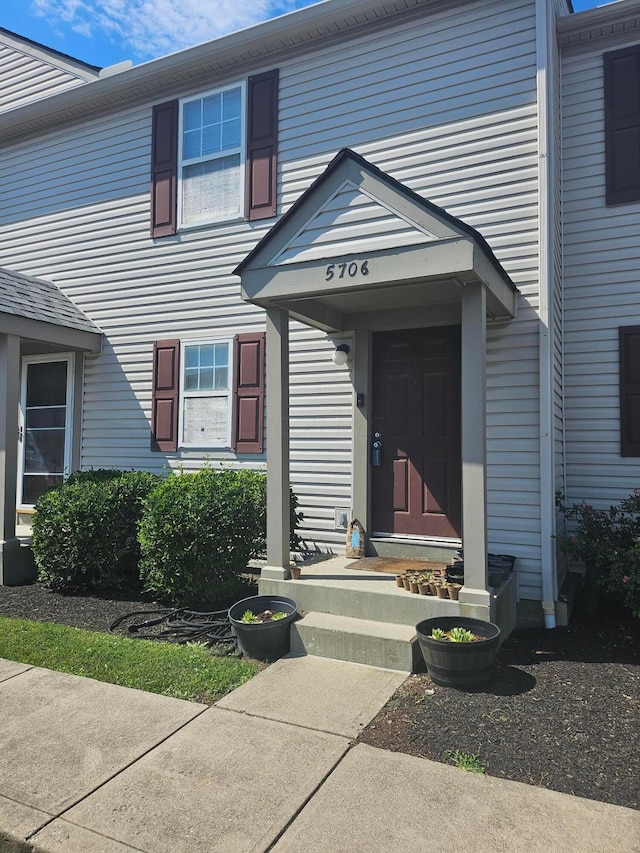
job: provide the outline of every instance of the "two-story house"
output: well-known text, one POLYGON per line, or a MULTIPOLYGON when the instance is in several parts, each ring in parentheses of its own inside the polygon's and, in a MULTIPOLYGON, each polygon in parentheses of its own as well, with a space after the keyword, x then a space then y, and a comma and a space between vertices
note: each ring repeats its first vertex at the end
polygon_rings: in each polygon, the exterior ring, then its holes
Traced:
POLYGON ((288 486, 291 481, 305 515, 303 535, 308 550, 341 554, 350 517, 363 522, 369 554, 449 556, 463 546, 466 576, 459 606, 512 625, 516 614, 554 626, 562 572, 556 556, 556 491, 606 505, 630 493, 640 475, 640 310, 636 230, 640 205, 640 2, 629 0, 575 15, 565 0, 331 0, 151 62, 103 75, 0 32, 2 49, 57 67, 60 89, 5 103, 0 126, 0 294, 0 392, 6 402, 2 426, 2 579, 10 584, 20 577, 16 523, 25 521, 39 494, 73 468, 196 469, 205 462, 268 468, 268 553, 263 582, 277 585, 288 576, 288 486), (487 551, 516 556, 516 571, 500 591, 488 586, 487 551))

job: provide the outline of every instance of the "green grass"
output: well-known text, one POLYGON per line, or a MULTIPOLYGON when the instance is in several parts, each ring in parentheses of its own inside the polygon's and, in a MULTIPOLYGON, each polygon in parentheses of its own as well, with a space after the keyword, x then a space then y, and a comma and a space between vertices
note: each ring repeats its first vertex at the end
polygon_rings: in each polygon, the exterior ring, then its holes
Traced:
POLYGON ((198 644, 178 645, 102 634, 56 624, 0 617, 0 657, 23 663, 177 698, 210 703, 244 683, 258 672, 258 666, 231 656, 216 656, 206 647, 198 644))
POLYGON ((485 774, 486 771, 484 766, 481 762, 478 754, 470 754, 464 753, 459 750, 447 750, 445 757, 451 761, 458 768, 474 773, 485 774))

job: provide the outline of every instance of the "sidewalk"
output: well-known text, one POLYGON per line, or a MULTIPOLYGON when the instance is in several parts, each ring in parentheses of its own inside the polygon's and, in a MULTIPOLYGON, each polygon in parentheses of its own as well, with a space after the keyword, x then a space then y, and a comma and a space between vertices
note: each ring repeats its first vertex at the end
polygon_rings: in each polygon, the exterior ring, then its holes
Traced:
POLYGON ((272 850, 278 853, 422 853, 426 851, 581 851, 640 851, 640 813, 513 782, 471 774, 449 766, 352 742, 405 678, 405 674, 313 657, 284 658, 211 707, 0 660, 0 852, 47 851, 59 853, 255 853, 272 850))

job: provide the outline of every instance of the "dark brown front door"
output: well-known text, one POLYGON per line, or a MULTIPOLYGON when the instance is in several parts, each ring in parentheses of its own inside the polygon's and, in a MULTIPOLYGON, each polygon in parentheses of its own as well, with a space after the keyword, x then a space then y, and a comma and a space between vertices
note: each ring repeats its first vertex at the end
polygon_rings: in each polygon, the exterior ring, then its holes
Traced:
POLYGON ((373 337, 373 431, 380 434, 381 450, 379 467, 372 453, 373 532, 443 537, 460 537, 461 479, 460 413, 461 409, 460 327, 440 327, 378 333, 373 337))

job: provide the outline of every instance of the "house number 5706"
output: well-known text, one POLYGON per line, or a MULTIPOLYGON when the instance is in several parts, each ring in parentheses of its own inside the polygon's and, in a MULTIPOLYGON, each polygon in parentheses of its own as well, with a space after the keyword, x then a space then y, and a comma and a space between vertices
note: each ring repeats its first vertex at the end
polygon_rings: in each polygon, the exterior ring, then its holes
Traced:
POLYGON ((341 279, 347 277, 352 278, 359 274, 366 277, 369 273, 368 260, 365 260, 359 263, 355 261, 336 264, 329 264, 326 269, 325 281, 330 281, 335 278, 341 279))

